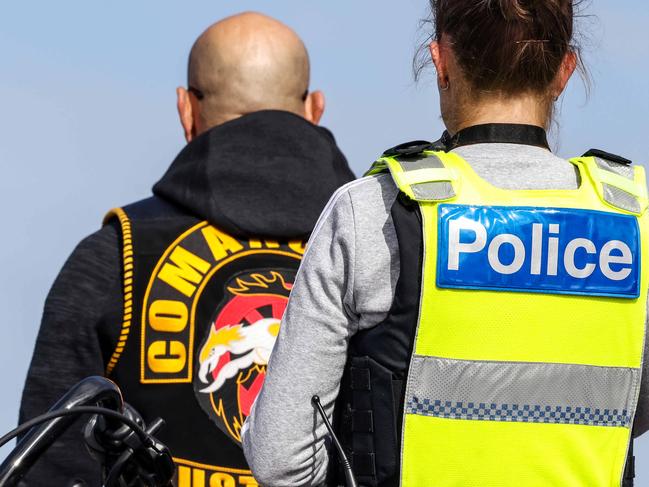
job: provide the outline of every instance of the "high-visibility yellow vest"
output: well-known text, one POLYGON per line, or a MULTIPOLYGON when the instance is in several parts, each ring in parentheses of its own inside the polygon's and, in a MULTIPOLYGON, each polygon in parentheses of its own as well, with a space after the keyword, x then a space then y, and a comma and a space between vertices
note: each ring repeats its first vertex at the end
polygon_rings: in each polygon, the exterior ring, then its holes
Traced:
POLYGON ((581 183, 577 190, 502 190, 481 179, 461 157, 453 153, 426 152, 418 158, 381 158, 373 172, 389 169, 401 192, 418 203, 423 222, 424 251, 420 306, 416 337, 406 386, 401 459, 401 486, 478 487, 564 486, 607 487, 620 485, 640 388, 647 307, 649 243, 648 201, 644 170, 640 167, 613 167, 597 157, 573 158, 581 183))

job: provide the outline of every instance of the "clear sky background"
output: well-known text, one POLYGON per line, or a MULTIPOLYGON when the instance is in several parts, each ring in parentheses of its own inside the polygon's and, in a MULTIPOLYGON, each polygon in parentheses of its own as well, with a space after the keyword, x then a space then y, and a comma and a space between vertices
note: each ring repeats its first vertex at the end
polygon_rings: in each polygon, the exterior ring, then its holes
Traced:
MULTIPOLYGON (((407 140, 437 138, 442 129, 433 74, 429 73, 417 85, 412 80, 411 61, 420 34, 418 21, 427 14, 426 0, 327 0, 183 1, 154 0, 97 2, 70 0, 63 2, 2 2, 0 8, 0 206, 3 215, 0 245, 0 387, 0 431, 6 431, 16 424, 19 400, 41 316, 44 298, 61 265, 80 239, 97 229, 106 210, 145 197, 184 143, 175 110, 175 86, 185 83, 186 57, 195 37, 214 20, 244 10, 257 10, 274 16, 296 28, 310 50, 313 68, 312 87, 324 89, 329 104, 322 123, 332 129, 358 176, 384 148, 407 140)), ((558 123, 552 137, 554 149, 562 156, 579 155, 592 146, 607 149, 642 163, 649 161, 649 4, 644 0, 593 0, 580 24, 586 35, 584 52, 593 80, 589 98, 578 78, 573 81, 557 112, 558 123)), ((638 485, 649 485, 649 435, 638 442, 638 485)), ((72 333, 77 324, 68 323, 72 333)))

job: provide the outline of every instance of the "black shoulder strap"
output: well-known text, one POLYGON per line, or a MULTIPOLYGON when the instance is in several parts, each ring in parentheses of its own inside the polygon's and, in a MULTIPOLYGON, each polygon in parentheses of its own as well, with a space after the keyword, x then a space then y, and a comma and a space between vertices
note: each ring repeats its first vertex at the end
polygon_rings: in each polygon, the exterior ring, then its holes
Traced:
POLYGON ((631 165, 632 161, 621 156, 598 149, 591 149, 584 153, 582 157, 596 157, 607 160, 607 161, 625 165, 631 165))
POLYGON ((446 131, 444 131, 440 139, 434 142, 420 140, 403 143, 386 150, 382 156, 393 157, 403 156, 401 157, 415 156, 425 151, 448 151, 451 141, 451 135, 446 131))

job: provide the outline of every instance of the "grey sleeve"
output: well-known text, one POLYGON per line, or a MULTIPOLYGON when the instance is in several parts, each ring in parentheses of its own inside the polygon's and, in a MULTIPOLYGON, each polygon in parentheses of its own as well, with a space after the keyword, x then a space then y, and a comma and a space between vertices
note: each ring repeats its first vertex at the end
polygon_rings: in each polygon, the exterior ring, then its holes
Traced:
MULTIPOLYGON (((117 317, 121 316, 122 303, 121 288, 121 268, 118 232, 113 226, 106 226, 82 241, 67 260, 52 287, 45 303, 43 315, 30 367, 27 375, 20 408, 20 423, 47 411, 70 387, 87 376, 104 374, 105 364, 116 343, 119 330, 117 317)), ((69 485, 73 479, 82 480, 88 485, 98 485, 100 481, 99 465, 87 453, 81 433, 81 429, 87 418, 78 421, 50 447, 29 472, 21 485, 69 485)))
POLYGON ((243 429, 243 448, 253 473, 260 484, 270 486, 299 486, 318 485, 325 480, 328 464, 327 433, 323 423, 312 406, 311 399, 314 394, 319 395, 326 411, 331 417, 346 359, 348 340, 358 328, 353 299, 355 252, 355 231, 354 216, 349 193, 341 189, 333 198, 325 210, 314 232, 296 279, 273 353, 270 360, 264 386, 243 429))

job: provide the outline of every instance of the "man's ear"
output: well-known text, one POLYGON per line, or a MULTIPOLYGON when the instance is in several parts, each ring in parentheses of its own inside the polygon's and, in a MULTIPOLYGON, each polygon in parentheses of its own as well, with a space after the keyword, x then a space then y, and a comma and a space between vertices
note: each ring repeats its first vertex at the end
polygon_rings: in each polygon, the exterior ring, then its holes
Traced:
POLYGON ((563 92, 577 67, 577 56, 575 52, 569 51, 565 55, 554 81, 554 92, 553 94, 555 99, 559 97, 563 92))
POLYGON ((314 91, 316 92, 309 93, 305 102, 305 119, 309 121, 315 125, 318 125, 323 114, 325 109, 325 97, 323 91, 314 91))
POLYGON ((188 143, 192 141, 196 133, 196 128, 194 122, 194 115, 189 93, 184 87, 178 87, 176 91, 177 95, 177 107, 181 125, 182 126, 185 138, 188 143))

